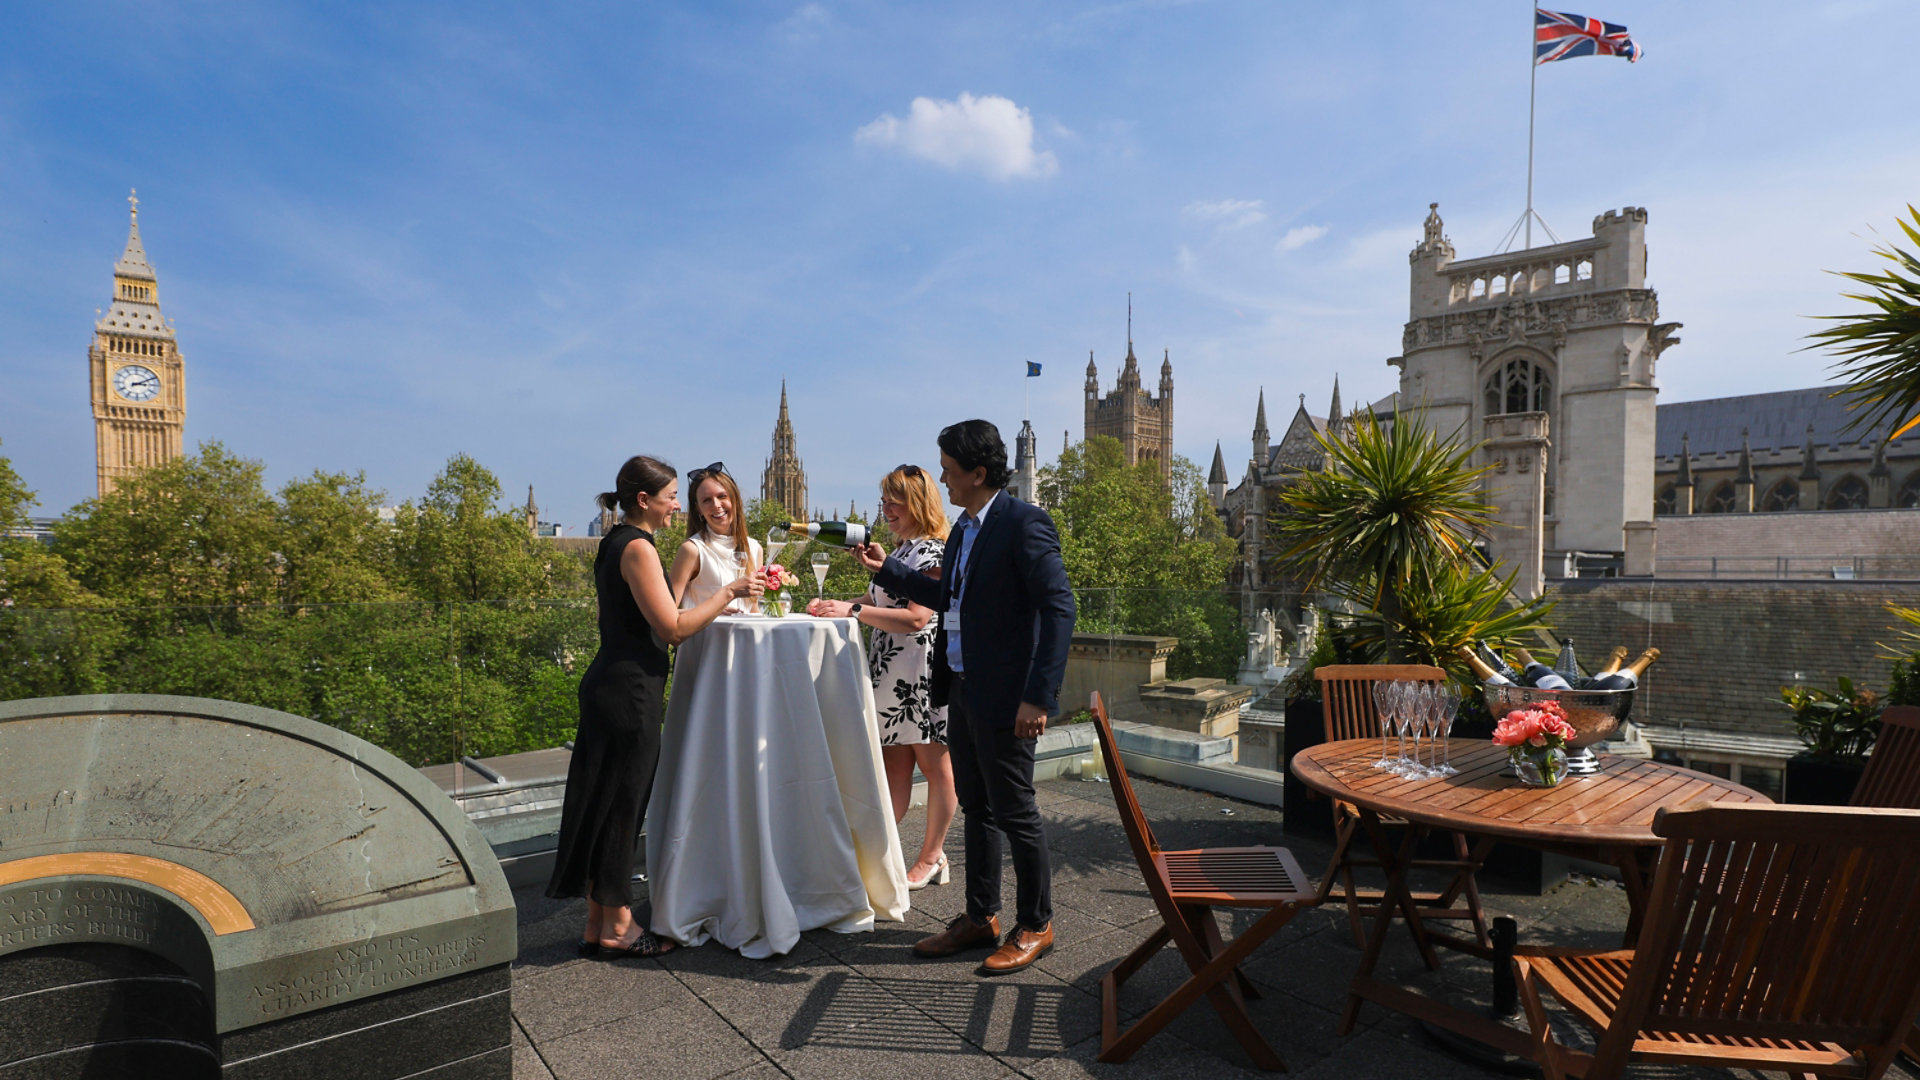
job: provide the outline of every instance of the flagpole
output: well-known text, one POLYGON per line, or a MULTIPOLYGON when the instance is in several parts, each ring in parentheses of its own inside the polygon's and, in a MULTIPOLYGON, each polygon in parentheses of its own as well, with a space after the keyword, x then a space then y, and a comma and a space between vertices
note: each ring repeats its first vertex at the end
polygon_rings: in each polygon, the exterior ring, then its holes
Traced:
POLYGON ((1533 203, 1535 107, 1538 63, 1536 55, 1537 19, 1534 10, 1534 0, 1529 0, 1529 59, 1530 69, 1528 150, 1527 163, 1527 204, 1524 218, 1525 226, 1525 248, 1531 248, 1531 227, 1534 214, 1533 203))

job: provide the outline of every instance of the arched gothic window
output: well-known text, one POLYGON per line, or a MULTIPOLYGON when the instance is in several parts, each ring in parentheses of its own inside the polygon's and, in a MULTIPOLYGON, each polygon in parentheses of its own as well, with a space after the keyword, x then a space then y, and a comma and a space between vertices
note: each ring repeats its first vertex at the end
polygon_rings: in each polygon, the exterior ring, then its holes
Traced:
POLYGON ((1867 507, 1869 502, 1869 491, 1867 485, 1856 476, 1848 475, 1835 484, 1830 490, 1825 501, 1825 508, 1830 510, 1853 509, 1862 509, 1867 507))
POLYGON ((1677 512, 1677 494, 1676 485, 1668 484, 1660 491, 1655 500, 1654 507, 1655 516, 1663 516, 1672 515, 1677 512))
POLYGON ((1902 508, 1920 508, 1920 470, 1910 475, 1902 486, 1895 500, 1895 505, 1902 508))
POLYGON ((1796 481, 1783 479, 1769 489, 1762 503, 1762 510, 1772 512, 1792 511, 1799 509, 1799 489, 1796 481))
POLYGON ((1552 398, 1551 379, 1544 366, 1526 358, 1517 358, 1508 361, 1489 374, 1483 388, 1486 415, 1534 411, 1549 412, 1552 398))
POLYGON ((1709 496, 1701 512, 1708 513, 1725 513, 1732 512, 1735 508, 1735 493, 1733 484, 1729 482, 1722 482, 1709 496))

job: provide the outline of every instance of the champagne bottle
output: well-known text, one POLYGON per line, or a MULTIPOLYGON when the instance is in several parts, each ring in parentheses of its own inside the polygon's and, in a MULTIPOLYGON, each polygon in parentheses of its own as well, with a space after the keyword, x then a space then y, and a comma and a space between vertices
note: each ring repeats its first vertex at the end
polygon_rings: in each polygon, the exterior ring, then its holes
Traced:
POLYGON ((1645 671, 1660 655, 1659 648, 1649 648, 1644 652, 1631 664, 1596 680, 1594 689, 1611 690, 1621 690, 1634 688, 1645 671))
POLYGON ((792 534, 801 534, 826 544, 844 548, 859 546, 867 543, 869 535, 867 526, 863 523, 831 521, 823 522, 796 522, 788 522, 786 527, 792 534))
POLYGON ((1554 666, 1554 671, 1571 684, 1580 681, 1582 677, 1572 638, 1566 638, 1563 642, 1554 666))
POLYGON ((1571 688, 1571 684, 1554 670, 1539 662, 1524 649, 1516 648, 1514 652, 1524 665, 1521 671, 1522 681, 1527 685, 1539 688, 1557 690, 1571 688))
POLYGON ((1463 645, 1458 650, 1459 654, 1483 683, 1493 685, 1512 685, 1512 681, 1495 670, 1485 662, 1469 647, 1463 645))
POLYGON ((1603 665, 1595 674, 1596 679, 1612 674, 1620 669, 1628 654, 1627 646, 1621 645, 1614 648, 1603 665))
POLYGON ((1498 655, 1482 642, 1476 642, 1477 658, 1487 667, 1502 677, 1504 682, 1518 685, 1521 681, 1520 675, 1498 655))

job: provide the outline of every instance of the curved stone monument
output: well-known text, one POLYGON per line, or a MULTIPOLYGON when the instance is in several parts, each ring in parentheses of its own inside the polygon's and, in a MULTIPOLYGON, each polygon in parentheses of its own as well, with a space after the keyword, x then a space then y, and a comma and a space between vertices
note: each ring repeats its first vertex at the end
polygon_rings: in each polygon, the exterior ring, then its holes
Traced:
POLYGON ((0 1078, 81 1075, 400 1078, 509 1077, 511 1069, 508 967, 516 952, 514 904, 507 882, 486 842, 447 796, 401 760, 343 731, 274 710, 197 698, 118 695, 0 702, 0 1013, 23 1021, 0 1035, 0 1078))

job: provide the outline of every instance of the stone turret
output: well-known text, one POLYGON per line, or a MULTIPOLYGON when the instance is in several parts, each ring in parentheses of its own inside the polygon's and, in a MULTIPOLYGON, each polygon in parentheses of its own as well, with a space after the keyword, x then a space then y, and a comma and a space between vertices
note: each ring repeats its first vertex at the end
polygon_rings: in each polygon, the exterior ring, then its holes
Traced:
POLYGON ((1691 515, 1695 508, 1695 485, 1691 466, 1690 435, 1682 433, 1682 446, 1675 486, 1675 513, 1681 515, 1691 515))
POLYGON ((1208 488, 1210 499, 1216 509, 1222 507, 1229 482, 1220 443, 1217 440, 1208 478, 1208 488))
POLYGON ((1798 508, 1804 510, 1818 510, 1820 505, 1820 488, 1821 472, 1816 461, 1815 426, 1809 422, 1806 431, 1806 439, 1802 449, 1802 463, 1798 478, 1798 508))
POLYGON ((1738 461, 1738 465, 1734 479, 1734 510, 1738 512, 1752 512, 1755 508, 1754 488, 1755 480, 1749 434, 1748 429, 1742 428, 1742 445, 1738 461))
POLYGON ((1023 420, 1022 426, 1016 438, 1015 451, 1010 488, 1012 494, 1020 500, 1031 503, 1038 503, 1037 478, 1037 437, 1029 421, 1023 420))

